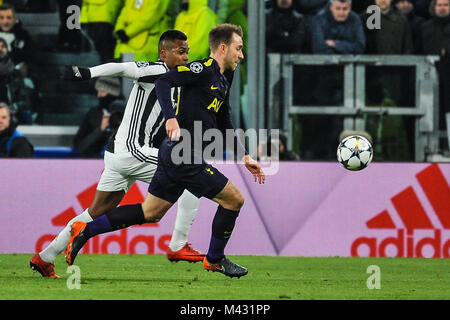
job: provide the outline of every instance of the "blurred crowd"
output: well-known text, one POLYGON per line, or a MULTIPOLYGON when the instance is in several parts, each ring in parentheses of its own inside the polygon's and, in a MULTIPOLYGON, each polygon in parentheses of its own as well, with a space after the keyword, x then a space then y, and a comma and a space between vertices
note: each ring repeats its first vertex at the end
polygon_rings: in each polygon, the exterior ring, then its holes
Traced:
MULTIPOLYGON (((28 73, 28 66, 35 47, 29 33, 18 18, 17 12, 33 13, 58 12, 61 23, 56 44, 51 50, 63 53, 77 53, 93 49, 98 53, 101 63, 118 61, 124 53, 133 53, 136 61, 143 60, 153 61, 158 59, 157 43, 161 33, 172 28, 181 30, 187 34, 190 47, 190 61, 202 58, 209 54, 207 33, 217 24, 227 22, 242 25, 245 38, 248 32, 246 0, 107 0, 0 0, 0 102, 4 102, 19 124, 32 124, 40 109, 40 96, 32 79, 28 73), (68 28, 67 24, 74 12, 66 9, 74 5, 81 9, 80 20, 81 28, 68 28)), ((439 55, 444 62, 450 55, 450 0, 266 0, 266 48, 268 53, 343 54, 402 54, 439 55), (374 28, 373 5, 378 7, 380 14, 380 28, 374 28)), ((99 107, 87 114, 74 141, 74 146, 84 157, 100 156, 109 132, 111 110, 118 110, 105 105, 118 99, 117 91, 118 83, 96 83, 99 101, 99 107), (85 136, 91 137, 90 144, 82 143, 85 136), (99 92, 107 87, 107 99, 99 92)), ((308 96, 314 98, 318 105, 332 105, 342 100, 342 77, 337 70, 330 70, 325 76, 315 77, 313 81, 305 80, 308 96), (317 84, 315 88, 307 89, 308 82, 317 84)), ((448 91, 441 85, 442 115, 450 113, 448 91)), ((397 81, 402 79, 374 73, 374 82, 397 81)), ((340 130, 335 120, 328 121, 327 126, 338 136, 340 130)), ((245 59, 240 68, 242 83, 246 84, 246 65, 245 59)), ((441 83, 448 84, 448 72, 441 71, 441 83)), ((317 149, 314 156, 325 158, 329 156, 317 149)), ((443 61, 437 68, 441 70, 448 70, 443 61)), ((389 98, 402 100, 392 91, 389 98)), ((304 132, 308 133, 308 124, 301 123, 304 132)), ((312 131, 318 126, 312 121, 309 126, 312 131)), ((303 73, 306 78, 313 75, 307 71, 303 73)), ((246 41, 243 55, 247 55, 246 41)), ((0 139, 5 134, 0 128, 0 139)), ((311 146, 303 145, 306 149, 311 146)))
MULTIPOLYGON (((441 56, 436 66, 439 76, 440 100, 439 107, 440 128, 445 130, 445 122, 450 133, 450 84, 449 80, 450 68, 450 0, 274 0, 266 2, 268 9, 266 16, 266 47, 268 53, 324 54, 419 55, 434 55, 441 56)), ((343 104, 343 68, 338 66, 304 66, 294 69, 294 105, 334 106, 343 104)), ((368 66, 366 70, 366 106, 415 106, 415 74, 413 68, 368 66)), ((393 116, 381 117, 366 117, 365 122, 368 133, 376 138, 378 146, 383 145, 382 152, 376 156, 378 160, 386 159, 403 161, 414 160, 415 123, 412 117, 393 116)), ((304 159, 335 159, 334 146, 337 142, 331 137, 338 137, 343 130, 342 119, 337 116, 303 116, 294 117, 294 137, 304 159), (327 130, 317 130, 317 128, 327 128, 327 130)))
POLYGON ((268 52, 291 53, 345 54, 444 54, 450 52, 450 15, 449 4, 447 0, 333 0, 276 0, 267 2, 270 9, 266 16, 267 26, 267 33, 266 44, 268 52), (378 6, 381 14, 379 27, 373 26, 374 18, 374 12, 370 7, 374 5, 378 6))

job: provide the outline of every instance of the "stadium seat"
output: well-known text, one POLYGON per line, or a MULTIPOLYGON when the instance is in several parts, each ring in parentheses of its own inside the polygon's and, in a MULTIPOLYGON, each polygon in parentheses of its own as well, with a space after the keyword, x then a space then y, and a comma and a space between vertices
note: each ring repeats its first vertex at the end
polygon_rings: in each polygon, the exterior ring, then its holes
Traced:
POLYGON ((73 158, 77 156, 78 152, 72 148, 71 147, 59 146, 39 146, 34 148, 35 152, 34 153, 34 157, 37 158, 73 158))

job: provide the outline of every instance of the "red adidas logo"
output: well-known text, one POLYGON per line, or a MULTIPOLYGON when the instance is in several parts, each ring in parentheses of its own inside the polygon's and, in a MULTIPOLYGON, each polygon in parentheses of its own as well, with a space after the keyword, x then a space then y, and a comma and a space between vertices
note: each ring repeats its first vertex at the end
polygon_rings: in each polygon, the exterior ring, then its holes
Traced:
POLYGON ((445 177, 437 164, 432 164, 415 175, 424 193, 431 205, 439 223, 432 223, 429 214, 427 214, 414 189, 410 186, 405 189, 391 198, 392 203, 399 217, 403 224, 404 228, 398 228, 392 219, 388 210, 384 210, 366 222, 368 229, 397 229, 397 236, 385 238, 380 240, 374 237, 360 237, 354 240, 351 246, 351 256, 358 256, 358 250, 360 246, 369 246, 369 257, 387 257, 386 248, 389 246, 395 246, 397 251, 396 257, 424 257, 423 250, 425 246, 432 246, 434 253, 432 258, 450 258, 450 239, 442 239, 442 235, 443 229, 450 230, 450 187, 445 177), (434 236, 420 239, 414 239, 414 230, 434 230, 434 236))
MULTIPOLYGON (((154 235, 143 234, 134 236, 130 240, 127 229, 122 229, 119 234, 96 236, 89 240, 82 249, 82 253, 100 253, 104 254, 108 253, 108 246, 113 243, 120 248, 120 254, 136 254, 136 246, 146 246, 146 254, 154 254, 156 246, 162 251, 166 251, 172 235, 165 234, 155 239, 154 235)), ((52 225, 60 228, 58 232, 72 219, 78 214, 73 207, 69 208, 57 214, 51 221, 52 225)), ((91 205, 95 195, 97 184, 95 183, 78 194, 76 197, 83 211, 91 205)), ((143 202, 144 198, 136 183, 128 190, 120 205, 134 204, 143 202)), ((50 242, 57 236, 54 234, 44 234, 38 238, 35 244, 35 252, 39 252, 50 242)), ((149 223, 137 226, 131 228, 154 227, 159 227, 159 223, 149 223)))

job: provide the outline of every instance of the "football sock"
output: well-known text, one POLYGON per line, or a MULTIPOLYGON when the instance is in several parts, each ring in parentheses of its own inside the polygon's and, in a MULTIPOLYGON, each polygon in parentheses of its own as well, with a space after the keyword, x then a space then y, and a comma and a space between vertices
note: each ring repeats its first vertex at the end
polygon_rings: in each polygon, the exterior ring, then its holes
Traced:
POLYGON ((212 227, 212 234, 211 238, 208 252, 206 257, 209 262, 215 263, 221 260, 224 256, 224 250, 234 228, 235 222, 240 212, 226 209, 219 205, 213 220, 212 227))
POLYGON ((39 254, 42 260, 49 263, 53 263, 54 260, 58 254, 65 250, 70 238, 71 226, 73 222, 78 221, 89 222, 93 220, 89 214, 88 209, 85 210, 85 211, 71 220, 69 222, 66 226, 48 246, 43 250, 39 254))
POLYGON ((145 223, 145 219, 141 204, 136 204, 132 205, 126 205, 118 207, 110 211, 104 215, 98 218, 87 224, 86 228, 84 232, 89 238, 99 234, 105 233, 117 230, 126 228, 132 225, 145 223))
POLYGON ((174 229, 172 235, 171 240, 169 244, 169 248, 173 251, 177 251, 183 248, 187 242, 188 235, 191 227, 196 215, 200 200, 186 189, 178 200, 178 206, 174 229))

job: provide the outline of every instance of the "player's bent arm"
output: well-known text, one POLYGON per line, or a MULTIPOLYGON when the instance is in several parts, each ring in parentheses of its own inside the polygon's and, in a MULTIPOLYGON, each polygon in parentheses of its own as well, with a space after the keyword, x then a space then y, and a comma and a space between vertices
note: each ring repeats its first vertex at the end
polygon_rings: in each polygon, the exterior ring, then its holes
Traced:
POLYGON ((193 72, 188 66, 178 66, 158 78, 155 82, 155 88, 158 100, 165 118, 167 120, 175 117, 175 109, 174 111, 171 95, 171 87, 181 87, 187 85, 195 85, 204 82, 210 81, 211 77, 211 73, 208 68, 203 68, 199 71, 193 72))
POLYGON ((168 137, 175 141, 179 140, 180 134, 180 129, 172 103, 171 96, 171 90, 173 83, 170 78, 166 77, 167 74, 158 78, 155 82, 155 89, 158 101, 161 107, 162 112, 166 121, 166 133, 168 137))
POLYGON ((167 121, 170 119, 175 118, 175 110, 174 110, 171 98, 171 89, 173 85, 169 78, 162 76, 155 82, 155 89, 158 101, 159 101, 164 117, 167 121))

